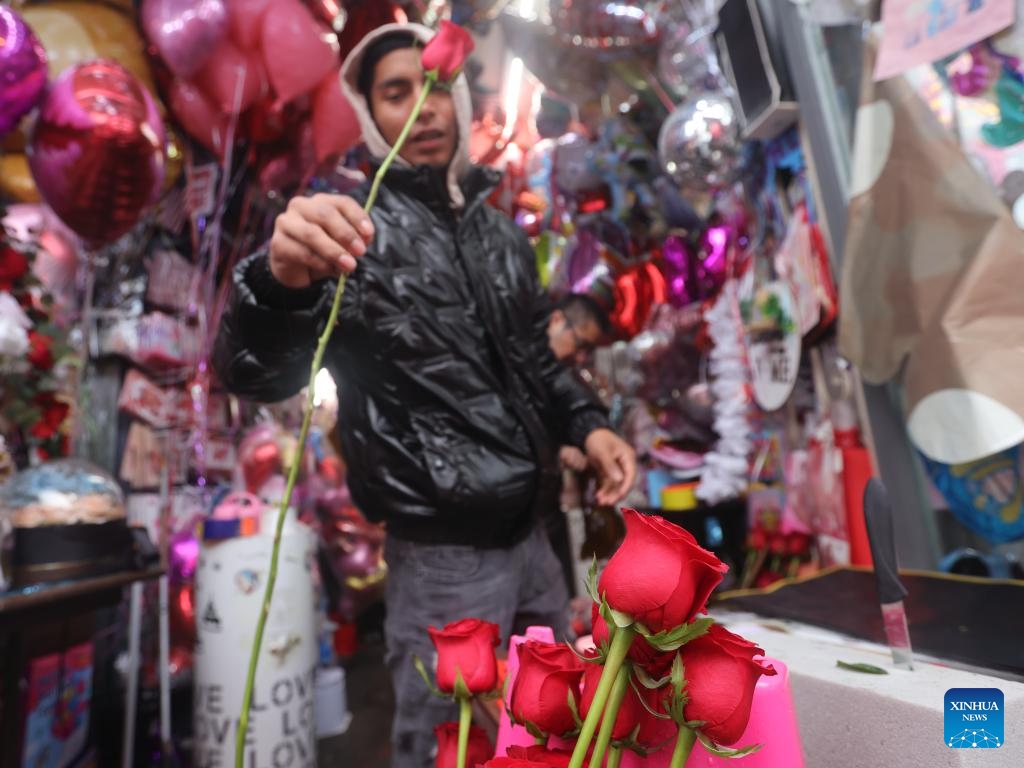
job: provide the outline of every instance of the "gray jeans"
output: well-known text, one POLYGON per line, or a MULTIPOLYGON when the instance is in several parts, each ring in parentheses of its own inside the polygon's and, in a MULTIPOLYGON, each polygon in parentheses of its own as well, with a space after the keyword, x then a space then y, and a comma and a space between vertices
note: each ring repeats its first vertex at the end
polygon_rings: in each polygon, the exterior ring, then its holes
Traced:
POLYGON ((559 563, 540 525, 523 541, 509 549, 481 550, 466 546, 418 544, 387 537, 384 556, 388 565, 386 637, 388 662, 395 692, 396 709, 392 732, 392 768, 432 768, 436 743, 433 727, 441 722, 458 720, 457 706, 430 693, 413 665, 413 654, 422 658, 428 670, 434 669, 435 650, 426 630, 427 626, 441 627, 458 619, 474 617, 499 624, 504 648, 512 632, 520 632, 530 625, 552 626, 557 640, 566 638, 568 617, 568 596, 559 563))

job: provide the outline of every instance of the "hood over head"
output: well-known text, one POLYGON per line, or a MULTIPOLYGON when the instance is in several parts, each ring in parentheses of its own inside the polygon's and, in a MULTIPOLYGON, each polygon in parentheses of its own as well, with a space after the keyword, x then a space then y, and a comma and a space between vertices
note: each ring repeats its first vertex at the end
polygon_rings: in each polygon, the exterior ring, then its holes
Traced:
MULTIPOLYGON (((390 34, 403 32, 410 34, 425 44, 433 38, 435 31, 423 25, 411 23, 398 23, 381 26, 365 36, 346 58, 341 69, 341 85, 359 120, 364 140, 372 156, 383 159, 391 149, 379 130, 372 116, 370 106, 358 87, 359 71, 367 49, 377 40, 390 34)), ((458 133, 456 148, 447 171, 447 186, 452 207, 460 210, 466 204, 459 182, 470 167, 469 146, 472 118, 472 106, 470 90, 464 73, 460 73, 450 87, 458 133)), ((395 166, 409 168, 410 164, 399 156, 394 161, 395 166)))

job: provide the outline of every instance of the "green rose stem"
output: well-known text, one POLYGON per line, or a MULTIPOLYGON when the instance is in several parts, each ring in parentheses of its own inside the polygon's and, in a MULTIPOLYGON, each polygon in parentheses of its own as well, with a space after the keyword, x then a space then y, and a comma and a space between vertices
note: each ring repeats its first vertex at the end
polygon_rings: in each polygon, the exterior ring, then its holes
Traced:
POLYGON ((696 732, 685 726, 680 726, 676 744, 673 753, 670 764, 670 768, 684 768, 688 758, 696 741, 696 732))
POLYGON ((471 699, 461 697, 458 699, 460 713, 459 724, 457 762, 457 768, 466 768, 466 764, 469 733, 472 716, 471 699))
MULTIPOLYGON (((304 415, 300 430, 297 450, 289 470, 285 492, 278 511, 267 583, 253 641, 236 737, 235 768, 244 768, 244 750, 256 672, 277 574, 282 535, 288 508, 295 486, 310 427, 313 410, 315 378, 320 369, 326 349, 336 324, 345 284, 345 276, 339 276, 327 322, 319 338, 312 362, 304 415)), ((376 200, 384 176, 403 146, 437 78, 437 72, 426 72, 424 83, 417 101, 401 133, 375 175, 367 200, 363 207, 364 211, 369 212, 376 200)), ((460 768, 464 767, 466 746, 468 742, 468 719, 464 729, 462 720, 469 716, 460 712, 460 768)), ((468 713, 468 701, 464 703, 468 713)))
POLYGON ((618 713, 629 686, 630 668, 629 664, 623 664, 616 675, 603 716, 589 765, 589 768, 600 768, 602 761, 611 741, 618 713))
POLYGON ((622 747, 613 746, 609 748, 607 765, 606 768, 619 768, 622 756, 622 747))
POLYGON ((582 727, 570 760, 569 768, 582 768, 586 755, 619 672, 635 635, 635 628, 631 627, 619 628, 614 632, 599 683, 592 703, 582 727))

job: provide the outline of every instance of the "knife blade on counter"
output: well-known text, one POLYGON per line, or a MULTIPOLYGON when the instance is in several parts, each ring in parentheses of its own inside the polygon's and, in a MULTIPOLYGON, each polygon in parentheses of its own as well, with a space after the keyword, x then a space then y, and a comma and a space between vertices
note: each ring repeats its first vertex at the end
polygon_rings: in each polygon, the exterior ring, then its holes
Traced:
POLYGON ((892 507, 884 484, 877 478, 871 478, 866 487, 864 497, 864 514, 874 567, 886 638, 896 667, 909 670, 913 670, 913 656, 904 604, 907 591, 900 581, 897 566, 893 525, 892 507))

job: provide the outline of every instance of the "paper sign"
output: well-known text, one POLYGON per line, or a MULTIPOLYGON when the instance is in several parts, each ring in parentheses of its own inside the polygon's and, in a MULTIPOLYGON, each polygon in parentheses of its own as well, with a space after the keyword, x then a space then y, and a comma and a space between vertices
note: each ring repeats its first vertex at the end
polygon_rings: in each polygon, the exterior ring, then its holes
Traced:
POLYGON ((880 81, 902 73, 919 65, 932 63, 953 54, 1001 31, 1013 23, 1015 14, 1015 0, 884 0, 882 7, 883 34, 874 74, 875 81, 880 81))

